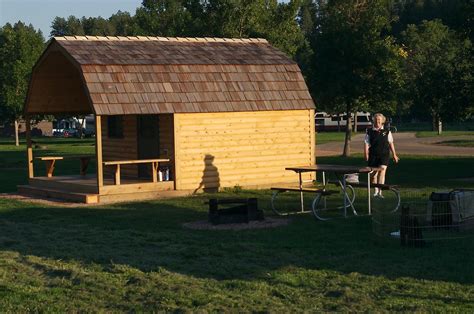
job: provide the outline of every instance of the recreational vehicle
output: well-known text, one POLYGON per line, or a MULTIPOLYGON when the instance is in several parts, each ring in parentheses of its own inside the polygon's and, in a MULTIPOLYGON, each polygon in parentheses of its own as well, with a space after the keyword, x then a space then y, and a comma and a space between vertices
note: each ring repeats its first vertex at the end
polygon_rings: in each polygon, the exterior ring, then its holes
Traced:
MULTIPOLYGON (((320 132, 327 131, 342 131, 346 129, 347 118, 347 114, 329 114, 325 112, 315 112, 315 121, 316 131, 320 132)), ((357 112, 355 122, 353 118, 353 130, 357 127, 357 131, 362 131, 366 129, 371 126, 372 122, 370 112, 357 112)), ((351 117, 354 118, 354 114, 351 114, 351 117)))

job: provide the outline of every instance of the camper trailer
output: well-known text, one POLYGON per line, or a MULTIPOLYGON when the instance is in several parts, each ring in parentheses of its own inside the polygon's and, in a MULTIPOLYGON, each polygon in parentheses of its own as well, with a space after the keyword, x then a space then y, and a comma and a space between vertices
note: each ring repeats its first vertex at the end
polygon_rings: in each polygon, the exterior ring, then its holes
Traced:
MULTIPOLYGON (((315 112, 315 121, 316 131, 320 132, 333 131, 344 131, 346 128, 347 118, 347 114, 329 114, 325 112, 315 112)), ((354 119, 354 114, 350 114, 353 119, 353 130, 357 127, 357 131, 363 131, 372 125, 371 113, 362 111, 356 113, 356 119, 354 119)))

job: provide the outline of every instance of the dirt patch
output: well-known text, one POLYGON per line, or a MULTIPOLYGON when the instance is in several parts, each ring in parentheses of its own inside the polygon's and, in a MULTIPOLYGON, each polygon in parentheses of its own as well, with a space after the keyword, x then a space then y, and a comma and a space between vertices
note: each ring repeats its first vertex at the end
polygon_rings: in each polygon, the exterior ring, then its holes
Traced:
POLYGON ((31 197, 18 194, 10 193, 0 193, 0 199, 8 199, 22 201, 30 203, 35 203, 45 205, 63 207, 88 207, 96 205, 100 204, 90 204, 80 203, 66 202, 62 200, 55 199, 49 198, 31 197))
POLYGON ((257 229, 274 228, 289 225, 290 220, 286 218, 266 218, 262 221, 252 221, 248 223, 240 223, 230 224, 214 225, 206 220, 184 223, 183 227, 196 230, 240 230, 257 229))

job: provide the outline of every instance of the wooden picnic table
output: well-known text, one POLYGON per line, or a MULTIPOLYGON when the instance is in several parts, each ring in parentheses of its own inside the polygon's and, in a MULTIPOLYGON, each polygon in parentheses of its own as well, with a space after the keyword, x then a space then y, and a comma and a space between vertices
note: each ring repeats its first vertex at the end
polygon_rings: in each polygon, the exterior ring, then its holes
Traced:
POLYGON ((95 156, 93 155, 66 155, 64 156, 45 156, 35 157, 35 159, 40 160, 45 162, 46 167, 46 171, 47 177, 52 177, 53 175, 55 162, 58 160, 69 159, 79 159, 80 161, 80 175, 85 177, 87 169, 91 159, 95 156))
MULTIPOLYGON (((357 212, 354 207, 353 203, 348 196, 346 186, 347 186, 346 177, 348 174, 352 174, 356 173, 359 174, 366 173, 368 176, 367 180, 368 202, 368 206, 369 214, 371 213, 370 182, 370 174, 376 171, 382 170, 381 168, 367 167, 352 166, 344 165, 322 164, 315 164, 315 165, 291 167, 284 168, 287 170, 292 171, 298 173, 299 179, 299 184, 301 191, 303 187, 302 173, 309 172, 321 172, 323 176, 323 185, 325 190, 327 184, 325 173, 331 173, 335 174, 341 187, 343 191, 344 205, 344 216, 347 217, 347 212, 348 202, 354 213, 357 216, 357 212)), ((303 202, 303 197, 301 192, 300 201, 303 202)))

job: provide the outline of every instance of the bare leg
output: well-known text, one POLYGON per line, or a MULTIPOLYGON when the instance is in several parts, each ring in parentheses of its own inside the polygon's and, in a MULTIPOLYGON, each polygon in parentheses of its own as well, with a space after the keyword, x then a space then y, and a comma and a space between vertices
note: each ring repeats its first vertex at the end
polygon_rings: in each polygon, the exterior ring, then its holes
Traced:
MULTIPOLYGON (((371 183, 377 183, 378 181, 378 173, 380 172, 376 171, 371 174, 371 183)), ((374 190, 375 190, 375 194, 374 195, 378 194, 379 192, 379 188, 375 187, 374 190)))
MULTIPOLYGON (((382 170, 378 172, 378 174, 377 183, 382 184, 386 183, 385 182, 385 176, 387 168, 387 166, 383 165, 381 166, 382 170)), ((382 193, 381 189, 379 192, 380 196, 382 193)))

